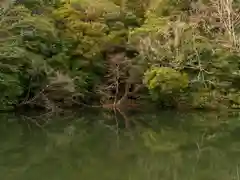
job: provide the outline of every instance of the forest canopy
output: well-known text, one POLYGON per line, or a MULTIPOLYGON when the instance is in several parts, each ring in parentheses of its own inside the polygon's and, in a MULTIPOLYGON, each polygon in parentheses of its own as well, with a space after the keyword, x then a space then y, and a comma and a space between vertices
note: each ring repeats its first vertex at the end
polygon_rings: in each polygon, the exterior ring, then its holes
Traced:
POLYGON ((121 106, 126 106, 130 98, 136 103, 151 103, 162 108, 179 108, 183 107, 212 109, 221 108, 240 108, 240 21, 239 15, 240 1, 218 0, 80 0, 16 0, 14 1, 1 1, 0 28, 0 89, 2 93, 0 100, 0 109, 6 110, 23 106, 38 107, 53 111, 60 109, 65 106, 70 107, 77 105, 115 104, 121 106))

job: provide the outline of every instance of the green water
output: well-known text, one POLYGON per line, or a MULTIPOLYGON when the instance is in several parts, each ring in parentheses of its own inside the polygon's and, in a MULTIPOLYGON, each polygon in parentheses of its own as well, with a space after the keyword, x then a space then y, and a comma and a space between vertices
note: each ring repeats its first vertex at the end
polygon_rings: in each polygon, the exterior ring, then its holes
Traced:
POLYGON ((83 116, 61 117, 48 119, 48 125, 43 128, 37 128, 24 118, 19 116, 9 115, 4 114, 0 115, 0 179, 3 180, 240 180, 240 118, 239 114, 195 113, 158 112, 160 113, 146 113, 127 115, 130 126, 125 130, 123 120, 120 116, 115 117, 114 114, 106 113, 90 113, 83 116), (140 123, 144 121, 148 124, 140 123))

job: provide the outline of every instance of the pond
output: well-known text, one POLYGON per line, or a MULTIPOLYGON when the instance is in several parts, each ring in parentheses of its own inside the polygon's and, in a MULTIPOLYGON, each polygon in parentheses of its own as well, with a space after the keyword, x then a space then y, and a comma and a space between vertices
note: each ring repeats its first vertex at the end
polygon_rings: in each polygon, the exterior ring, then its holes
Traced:
POLYGON ((1 140, 0 147, 0 176, 2 180, 235 180, 240 180, 240 118, 239 113, 230 114, 228 113, 206 113, 200 112, 184 113, 169 111, 164 112, 134 113, 126 115, 129 121, 133 122, 130 127, 124 128, 123 119, 118 115, 113 114, 109 112, 101 112, 87 113, 81 116, 77 115, 56 117, 48 120, 49 122, 47 126, 40 128, 32 125, 22 116, 7 114, 0 114, 0 136, 1 140))

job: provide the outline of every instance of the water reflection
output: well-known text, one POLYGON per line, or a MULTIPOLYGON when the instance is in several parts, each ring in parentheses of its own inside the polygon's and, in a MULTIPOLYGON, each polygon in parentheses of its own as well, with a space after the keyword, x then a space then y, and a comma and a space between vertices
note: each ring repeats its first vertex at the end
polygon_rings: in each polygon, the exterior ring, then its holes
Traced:
POLYGON ((240 120, 239 115, 208 113, 182 113, 170 112, 135 114, 127 115, 128 119, 132 124, 131 129, 124 129, 124 121, 121 120, 121 116, 117 114, 117 122, 115 115, 108 112, 100 113, 90 113, 81 118, 77 117, 72 117, 63 121, 58 118, 52 121, 53 122, 43 129, 39 128, 29 127, 20 123, 18 118, 8 115, 0 115, 0 136, 1 140, 0 149, 0 177, 4 180, 43 180, 47 179, 56 180, 129 180, 222 180, 240 179, 239 173, 240 153, 240 141, 239 137, 240 129, 240 120))

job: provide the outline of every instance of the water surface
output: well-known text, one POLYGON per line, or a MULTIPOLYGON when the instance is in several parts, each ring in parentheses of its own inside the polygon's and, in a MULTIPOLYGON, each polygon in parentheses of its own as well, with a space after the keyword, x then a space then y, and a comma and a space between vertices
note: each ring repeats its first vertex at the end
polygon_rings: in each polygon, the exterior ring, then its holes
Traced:
POLYGON ((124 120, 120 117, 110 113, 90 113, 83 116, 64 117, 58 117, 49 120, 49 125, 43 128, 37 128, 32 125, 22 117, 18 116, 4 114, 0 115, 0 176, 1 180, 235 180, 240 180, 240 115, 209 113, 192 113, 160 112, 158 113, 140 113, 132 115, 127 115, 128 121, 133 122, 126 130, 124 127, 124 120))

